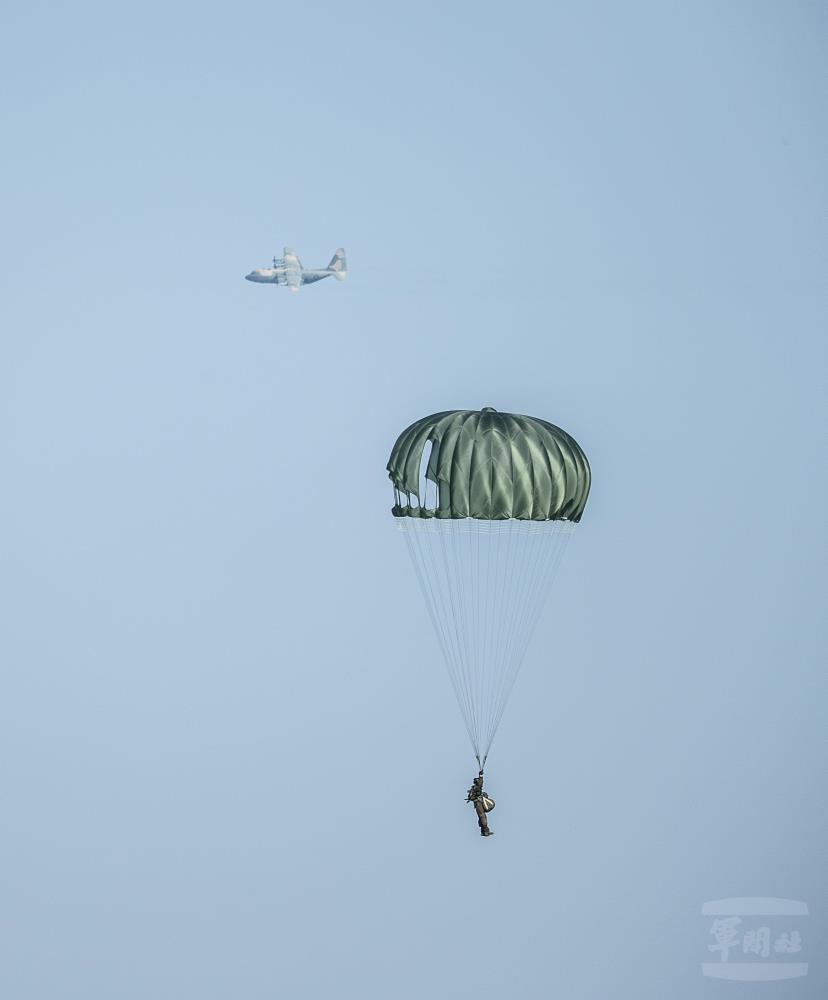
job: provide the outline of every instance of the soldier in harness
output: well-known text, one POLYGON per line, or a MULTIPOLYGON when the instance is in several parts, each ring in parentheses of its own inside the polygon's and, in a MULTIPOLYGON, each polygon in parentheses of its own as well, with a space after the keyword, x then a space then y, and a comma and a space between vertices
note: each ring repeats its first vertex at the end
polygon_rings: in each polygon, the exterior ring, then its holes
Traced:
POLYGON ((467 794, 467 802, 473 803, 478 819, 481 836, 490 836, 495 832, 489 829, 487 815, 495 806, 494 800, 489 797, 483 788, 484 777, 482 769, 473 782, 467 794))

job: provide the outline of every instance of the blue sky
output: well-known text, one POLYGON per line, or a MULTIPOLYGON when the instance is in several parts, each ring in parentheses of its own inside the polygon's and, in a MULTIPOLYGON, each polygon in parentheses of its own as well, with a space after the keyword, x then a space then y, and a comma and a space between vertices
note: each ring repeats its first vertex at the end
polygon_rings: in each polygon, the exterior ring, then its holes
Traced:
POLYGON ((710 939, 701 904, 732 895, 808 900, 811 971, 796 995, 824 996, 826 974, 814 962, 825 939, 824 666, 826 12, 818 2, 702 4, 369 4, 20 7, 6 16, 2 47, 3 218, 0 357, 0 519, 0 738, 3 779, 3 994, 18 1000, 462 996, 696 998, 734 988, 700 977, 710 939), (393 519, 385 463, 398 431, 429 411, 485 405, 545 417, 572 432, 592 460, 594 488, 489 759, 496 837, 483 842, 462 799, 475 766, 393 519), (293 294, 242 280, 287 243, 311 266, 345 245, 352 273, 293 294))

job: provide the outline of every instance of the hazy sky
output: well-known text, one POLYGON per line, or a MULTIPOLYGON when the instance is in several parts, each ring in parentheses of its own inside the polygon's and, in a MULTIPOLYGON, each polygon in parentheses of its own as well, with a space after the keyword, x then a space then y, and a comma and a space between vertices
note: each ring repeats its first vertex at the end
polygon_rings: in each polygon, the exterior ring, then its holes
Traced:
POLYGON ((755 995, 814 999, 826 996, 825 636, 826 28, 824 3, 707 1, 688 3, 227 4, 17 4, 0 32, 3 202, 0 280, 0 766, 2 770, 0 993, 11 1000, 227 1000, 517 997, 523 1000, 684 1000, 755 995), (498 804, 485 841, 464 798, 475 764, 391 510, 385 461, 399 431, 433 410, 487 406, 542 416, 570 430, 592 460, 593 492, 497 736, 486 774, 498 804), (787 897, 811 904, 801 929, 809 976, 792 983, 743 985, 702 978, 711 938, 703 902, 733 896, 787 897), (345 245, 351 276, 290 292, 242 280, 287 244, 316 267, 345 245))

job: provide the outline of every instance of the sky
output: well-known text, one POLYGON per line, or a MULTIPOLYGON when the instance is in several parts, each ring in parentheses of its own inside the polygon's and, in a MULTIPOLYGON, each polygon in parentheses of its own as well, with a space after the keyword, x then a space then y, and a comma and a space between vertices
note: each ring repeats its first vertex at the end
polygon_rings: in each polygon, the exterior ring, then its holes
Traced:
POLYGON ((826 996, 825 622, 826 36, 828 13, 820 2, 550 3, 90 4, 19 5, 5 13, 0 43, 3 229, 0 251, 0 789, 0 993, 15 1000, 229 1000, 512 996, 528 1000, 695 1000, 751 993, 812 999, 826 996), (385 463, 399 431, 429 412, 486 406, 543 417, 569 430, 590 457, 594 486, 489 756, 493 838, 480 838, 464 794, 476 768, 402 540, 394 529, 385 463), (747 987, 701 975, 713 941, 703 903, 729 897, 781 897, 810 905, 800 924, 807 977, 747 987), (312 267, 345 246, 351 274, 292 293, 242 280, 288 244, 312 267))

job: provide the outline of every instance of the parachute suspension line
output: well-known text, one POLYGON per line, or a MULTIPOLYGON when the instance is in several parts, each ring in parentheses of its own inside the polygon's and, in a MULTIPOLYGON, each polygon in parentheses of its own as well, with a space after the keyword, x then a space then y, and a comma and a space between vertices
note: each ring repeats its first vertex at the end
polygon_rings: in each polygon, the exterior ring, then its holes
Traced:
POLYGON ((487 702, 486 730, 489 735, 489 746, 494 735, 494 722, 499 701, 502 694, 503 670, 497 670, 497 666, 509 664, 512 645, 512 634, 520 609, 523 605, 526 589, 529 585, 524 571, 529 532, 525 530, 511 532, 517 536, 511 541, 501 528, 498 540, 499 546, 506 548, 506 568, 503 579, 505 606, 503 610, 502 623, 498 633, 493 660, 496 669, 492 671, 492 683, 493 687, 487 702))
POLYGON ((484 716, 483 724, 487 735, 483 753, 488 751, 491 741, 491 737, 487 725, 499 663, 497 656, 498 640, 503 628, 507 594, 505 587, 505 579, 501 575, 502 525, 497 522, 493 536, 494 544, 493 605, 490 617, 491 626, 490 635, 490 645, 485 658, 485 691, 480 701, 484 716))
POLYGON ((475 755, 482 770, 536 625, 544 607, 552 581, 574 527, 571 522, 464 519, 400 518, 397 523, 405 538, 475 755))
MULTIPOLYGON (((485 630, 482 655, 478 667, 479 685, 480 689, 479 708, 481 715, 481 728, 484 734, 482 749, 485 755, 488 741, 486 726, 486 718, 491 692, 492 679, 496 666, 493 655, 500 616, 503 610, 502 599, 503 595, 499 591, 499 554, 500 550, 499 525, 491 522, 489 540, 485 547, 487 559, 486 584, 485 630)), ((476 520, 476 527, 479 532, 481 522, 476 520)))
POLYGON ((497 524, 497 550, 505 549, 506 566, 499 578, 502 582, 502 606, 496 619, 497 633, 493 649, 485 665, 490 675, 490 687, 486 702, 486 712, 485 729, 487 736, 484 748, 487 753, 495 734, 495 723, 503 694, 504 684, 511 662, 511 633, 520 610, 523 606, 532 583, 531 575, 527 573, 526 555, 531 551, 529 532, 520 525, 514 523, 508 526, 497 524))
POLYGON ((398 526, 404 531, 433 622, 439 638, 450 679, 475 753, 480 753, 481 737, 478 724, 479 714, 475 704, 471 657, 464 654, 469 640, 468 630, 463 628, 462 610, 466 606, 458 601, 450 565, 448 561, 443 530, 450 522, 441 522, 439 530, 433 520, 410 521, 406 519, 398 526), (436 533, 440 536, 438 546, 433 537, 436 533))
MULTIPOLYGON (((446 579, 451 606, 459 641, 461 682, 465 691, 469 691, 471 684, 470 668, 472 663, 469 647, 470 639, 469 630, 464 628, 463 624, 466 620, 466 590, 464 578, 454 543, 456 535, 449 526, 449 530, 438 532, 440 540, 441 553, 446 573, 446 579)), ((475 749, 479 746, 481 735, 477 727, 477 715, 472 711, 475 736, 474 741, 475 749)))
POLYGON ((436 634, 440 645, 449 675, 472 746, 476 746, 476 740, 472 728, 472 717, 471 706, 457 682, 458 673, 455 659, 438 599, 434 592, 433 580, 426 567, 423 549, 417 531, 404 531, 410 556, 414 564, 419 584, 436 634))
POLYGON ((477 659, 475 648, 476 636, 470 624, 474 606, 473 581, 469 559, 463 559, 461 527, 458 521, 448 521, 445 531, 438 530, 442 540, 449 539, 455 573, 456 586, 459 596, 460 617, 458 621, 458 628, 464 639, 463 680, 474 719, 475 742, 474 746, 476 753, 482 752, 483 733, 480 727, 479 696, 475 683, 475 666, 477 659))
POLYGON ((492 703, 489 730, 493 738, 500 716, 501 707, 511 688, 510 679, 519 669, 520 663, 515 654, 514 631, 520 631, 520 626, 527 603, 533 599, 534 593, 538 588, 537 566, 543 550, 541 539, 531 534, 531 529, 523 528, 522 535, 520 577, 515 590, 515 601, 514 618, 509 620, 506 625, 506 653, 504 654, 503 667, 499 674, 497 691, 492 703))
POLYGON ((524 606, 526 612, 520 616, 516 631, 517 642, 510 657, 511 663, 510 668, 503 676, 503 685, 497 699, 497 708, 491 731, 493 740, 531 640, 552 587, 556 574, 576 525, 566 522, 537 522, 544 526, 549 525, 546 531, 538 532, 533 570, 525 575, 537 581, 534 594, 528 596, 524 606))
MULTIPOLYGON (((533 577, 527 571, 532 555, 539 547, 539 539, 529 526, 517 525, 516 529, 518 536, 511 545, 507 544, 512 554, 512 576, 507 582, 507 587, 512 596, 512 603, 504 627, 501 661, 506 669, 513 662, 514 652, 514 635, 519 623, 522 609, 525 605, 533 583, 533 577)), ((498 706, 504 697, 504 677, 507 670, 502 670, 498 679, 498 684, 492 704, 489 722, 489 730, 493 740, 497 725, 498 706)))
POLYGON ((448 665, 453 676, 453 681, 459 694, 458 700, 465 719, 473 747, 479 752, 481 741, 479 725, 479 713, 476 709, 473 672, 473 666, 465 653, 467 632, 461 613, 462 607, 459 601, 458 588, 453 578, 445 544, 445 536, 452 523, 429 520, 424 522, 425 529, 414 533, 419 540, 424 537, 428 543, 425 547, 428 572, 435 583, 438 604, 437 609, 444 622, 444 627, 453 637, 452 648, 455 654, 448 665), (438 536, 439 548, 435 541, 434 535, 438 536))

